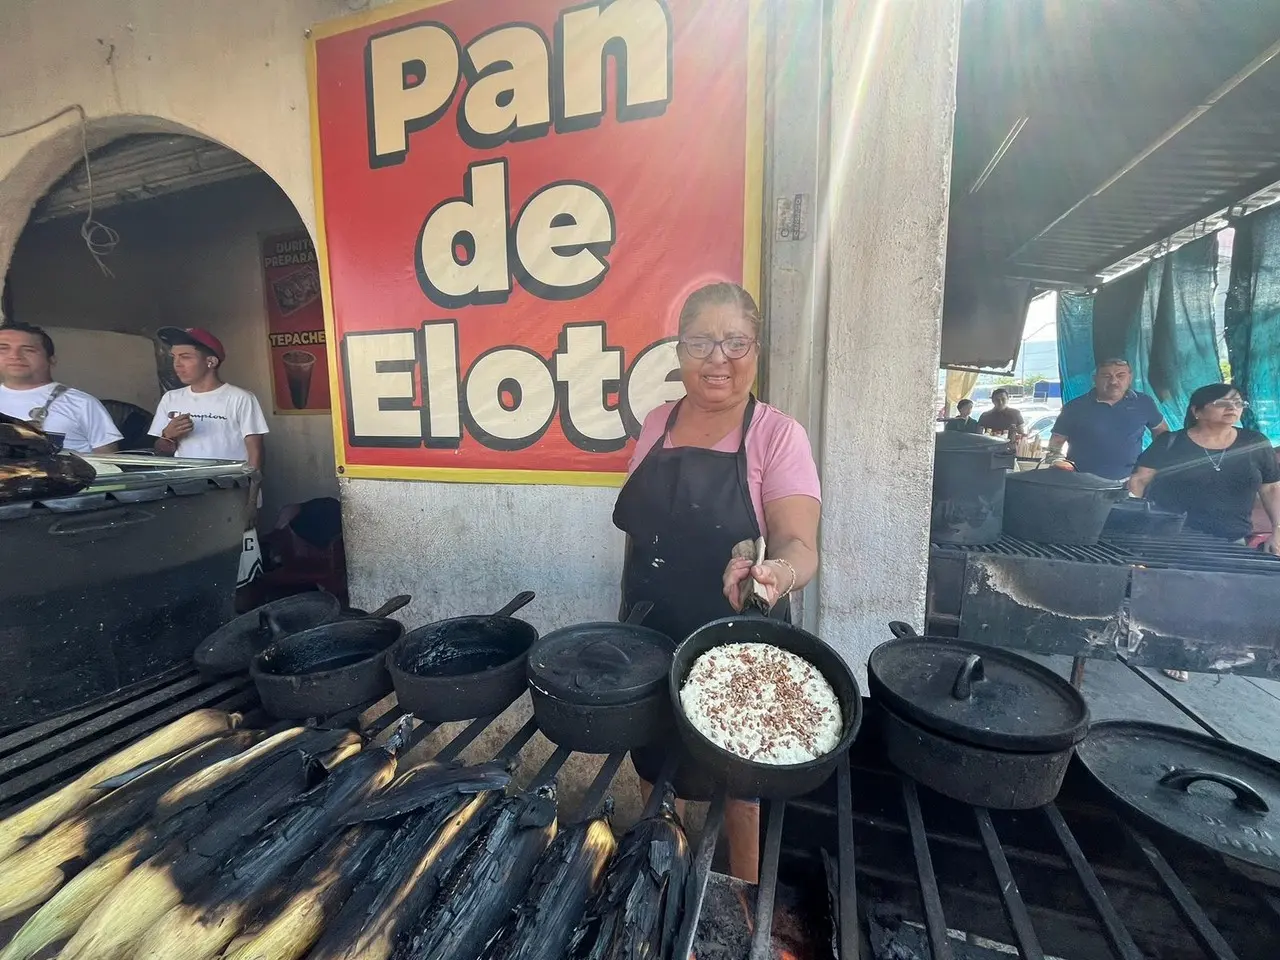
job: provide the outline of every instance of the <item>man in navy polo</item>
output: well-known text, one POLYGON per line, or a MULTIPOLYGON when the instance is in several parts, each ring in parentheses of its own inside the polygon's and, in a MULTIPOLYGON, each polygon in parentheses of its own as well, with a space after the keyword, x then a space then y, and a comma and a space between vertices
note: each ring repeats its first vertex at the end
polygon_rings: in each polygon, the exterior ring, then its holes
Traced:
POLYGON ((1132 474, 1146 431, 1150 430, 1153 438, 1168 431, 1168 427, 1152 397, 1132 391, 1133 372, 1126 360, 1110 359, 1099 365, 1094 374, 1094 390, 1065 404, 1054 425, 1046 463, 1066 466, 1061 453, 1064 444, 1069 444, 1069 456, 1076 470, 1115 480, 1125 480, 1132 474))

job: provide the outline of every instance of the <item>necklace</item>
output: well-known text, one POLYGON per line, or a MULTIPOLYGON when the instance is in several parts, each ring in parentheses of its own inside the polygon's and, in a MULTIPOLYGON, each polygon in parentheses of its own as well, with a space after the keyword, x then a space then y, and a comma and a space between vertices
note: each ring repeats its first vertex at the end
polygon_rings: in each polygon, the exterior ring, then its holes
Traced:
POLYGON ((1221 472, 1222 463, 1228 450, 1224 449, 1220 451, 1216 460, 1212 457, 1207 449, 1201 447, 1201 452, 1212 467, 1215 472, 1221 472))

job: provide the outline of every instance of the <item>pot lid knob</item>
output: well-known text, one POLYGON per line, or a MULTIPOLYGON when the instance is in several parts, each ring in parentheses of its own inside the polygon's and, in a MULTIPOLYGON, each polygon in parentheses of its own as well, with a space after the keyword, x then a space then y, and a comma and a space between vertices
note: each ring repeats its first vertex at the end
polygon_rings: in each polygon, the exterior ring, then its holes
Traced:
POLYGON ((985 668, 981 656, 976 654, 970 654, 966 658, 957 673, 952 689, 952 696, 958 700, 967 700, 971 698, 973 690, 973 684, 985 680, 985 668))
POLYGON ((1235 794, 1234 805, 1240 809, 1261 814, 1269 812, 1270 808, 1264 798, 1250 785, 1244 780, 1237 777, 1212 771, 1180 768, 1172 770, 1161 778, 1159 782, 1162 786, 1187 792, 1192 783, 1203 781, 1210 781, 1228 788, 1235 794))

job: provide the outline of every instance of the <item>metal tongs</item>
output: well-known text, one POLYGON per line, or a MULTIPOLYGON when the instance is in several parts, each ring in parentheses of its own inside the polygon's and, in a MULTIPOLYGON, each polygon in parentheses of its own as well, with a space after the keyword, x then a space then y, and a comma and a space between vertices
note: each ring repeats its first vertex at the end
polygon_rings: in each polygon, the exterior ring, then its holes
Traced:
MULTIPOLYGON (((751 590, 744 601, 744 612, 755 612, 767 617, 771 607, 769 602, 766 588, 750 576, 751 590)), ((762 565, 766 557, 766 540, 761 536, 754 541, 748 540, 741 541, 733 548, 732 557, 751 559, 754 565, 762 565)))

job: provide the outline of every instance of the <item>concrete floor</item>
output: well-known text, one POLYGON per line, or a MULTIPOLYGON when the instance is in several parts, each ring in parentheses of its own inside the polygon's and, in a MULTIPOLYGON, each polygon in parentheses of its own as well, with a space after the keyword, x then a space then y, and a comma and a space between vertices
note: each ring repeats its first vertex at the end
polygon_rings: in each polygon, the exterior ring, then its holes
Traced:
MULTIPOLYGON (((1094 720, 1133 719, 1174 725, 1215 734, 1280 762, 1280 682, 1239 676, 1214 674, 1192 674, 1187 682, 1177 682, 1150 668, 1132 668, 1118 661, 1091 660, 1086 663, 1082 690, 1094 720)), ((1071 659, 1064 656, 1032 656, 1067 678, 1071 672, 1071 659)))

